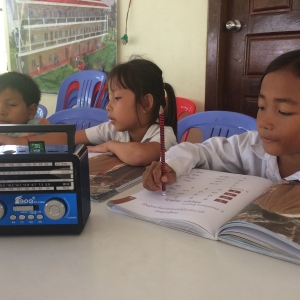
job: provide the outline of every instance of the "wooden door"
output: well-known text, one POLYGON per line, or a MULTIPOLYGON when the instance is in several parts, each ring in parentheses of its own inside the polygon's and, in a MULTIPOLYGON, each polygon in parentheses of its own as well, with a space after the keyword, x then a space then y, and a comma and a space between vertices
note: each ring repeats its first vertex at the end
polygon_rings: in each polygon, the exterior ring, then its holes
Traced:
POLYGON ((206 81, 206 87, 205 110, 226 110, 244 113, 256 117, 257 111, 257 97, 259 92, 260 78, 268 64, 275 58, 283 53, 300 48, 300 0, 209 0, 206 81), (236 32, 226 30, 226 23, 231 20, 240 20, 242 29, 236 32))

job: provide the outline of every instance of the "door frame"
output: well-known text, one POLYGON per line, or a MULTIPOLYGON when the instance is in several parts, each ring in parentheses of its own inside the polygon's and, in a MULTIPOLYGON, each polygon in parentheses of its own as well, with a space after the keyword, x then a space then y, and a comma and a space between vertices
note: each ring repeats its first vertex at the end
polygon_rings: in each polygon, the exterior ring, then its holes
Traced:
POLYGON ((205 94, 205 111, 210 110, 223 110, 223 101, 224 75, 225 70, 224 67, 226 51, 226 32, 225 28, 227 12, 227 0, 208 0, 208 11, 207 34, 207 48, 206 71, 205 94))

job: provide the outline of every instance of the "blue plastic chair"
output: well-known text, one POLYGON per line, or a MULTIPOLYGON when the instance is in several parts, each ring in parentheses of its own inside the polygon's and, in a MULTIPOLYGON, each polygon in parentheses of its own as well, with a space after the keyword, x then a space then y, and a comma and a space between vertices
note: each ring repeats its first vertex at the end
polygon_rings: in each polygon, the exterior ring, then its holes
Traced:
POLYGON ((199 112, 188 116, 178 122, 178 126, 177 139, 178 143, 181 141, 182 137, 186 131, 192 128, 197 128, 201 130, 202 134, 202 142, 212 137, 218 136, 225 137, 229 137, 236 134, 240 134, 252 130, 256 130, 256 119, 250 116, 239 113, 227 111, 206 111, 204 112, 199 112))
POLYGON ((47 116, 48 111, 46 107, 44 105, 40 104, 38 104, 37 112, 36 113, 35 118, 46 118, 47 116))
POLYGON ((86 107, 76 107, 59 111, 53 114, 47 118, 50 124, 76 124, 76 130, 84 129, 98 125, 101 123, 109 121, 108 116, 108 111, 96 108, 86 107))
POLYGON ((58 93, 57 102, 55 112, 74 107, 92 107, 105 109, 108 101, 108 94, 106 90, 106 84, 107 74, 104 72, 96 70, 85 70, 73 74, 64 80, 60 86, 58 93))

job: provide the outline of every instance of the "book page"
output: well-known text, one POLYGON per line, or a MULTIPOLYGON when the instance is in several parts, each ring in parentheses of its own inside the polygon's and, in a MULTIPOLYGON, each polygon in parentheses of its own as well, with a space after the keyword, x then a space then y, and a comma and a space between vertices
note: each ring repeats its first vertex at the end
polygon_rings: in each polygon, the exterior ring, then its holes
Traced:
POLYGON ((217 239, 216 234, 218 228, 234 216, 248 204, 255 199, 269 187, 272 185, 272 181, 259 177, 242 175, 199 169, 195 169, 187 176, 180 176, 174 185, 167 185, 167 196, 162 196, 160 192, 152 192, 143 190, 129 197, 123 199, 110 201, 108 208, 117 212, 128 214, 132 214, 136 217, 143 218, 163 221, 165 225, 169 222, 170 227, 174 227, 174 223, 178 224, 183 222, 195 224, 200 227, 205 231, 213 238, 217 239), (119 211, 120 209, 124 212, 119 211))
POLYGON ((108 153, 99 154, 95 155, 89 153, 89 167, 90 189, 91 199, 99 201, 108 198, 105 196, 111 196, 120 189, 121 190, 134 184, 140 182, 140 179, 145 169, 144 167, 140 167, 130 166, 121 161, 118 157, 112 154, 108 153))
POLYGON ((102 153, 92 152, 88 152, 88 157, 89 159, 99 155, 102 155, 102 153))
MULTIPOLYGON (((290 181, 282 180, 282 181, 274 185, 268 189, 261 195, 251 203, 245 207, 242 211, 231 219, 226 226, 227 228, 239 226, 245 226, 253 229, 253 235, 256 235, 255 231, 262 231, 278 239, 297 247, 300 249, 300 203, 299 199, 300 191, 300 181, 290 181)), ((234 239, 234 236, 230 235, 230 238, 234 239)))

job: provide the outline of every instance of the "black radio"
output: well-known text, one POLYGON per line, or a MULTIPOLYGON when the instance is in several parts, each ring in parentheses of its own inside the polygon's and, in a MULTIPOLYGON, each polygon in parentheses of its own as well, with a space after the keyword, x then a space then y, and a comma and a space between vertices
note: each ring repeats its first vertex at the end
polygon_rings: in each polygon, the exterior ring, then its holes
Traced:
POLYGON ((75 125, 0 125, 0 133, 7 132, 33 132, 37 133, 62 132, 66 133, 67 145, 45 145, 43 141, 39 142, 29 142, 29 146, 22 146, 12 145, 0 146, 0 235, 72 234, 79 234, 84 228, 90 213, 90 200, 88 154, 87 148, 83 145, 74 146, 75 125))

